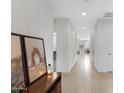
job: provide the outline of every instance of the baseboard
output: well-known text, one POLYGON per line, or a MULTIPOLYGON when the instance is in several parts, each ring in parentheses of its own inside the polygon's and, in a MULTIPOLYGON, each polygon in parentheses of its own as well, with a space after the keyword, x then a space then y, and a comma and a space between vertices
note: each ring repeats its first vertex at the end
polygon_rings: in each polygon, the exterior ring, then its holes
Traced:
POLYGON ((96 72, 107 72, 107 70, 100 68, 95 64, 94 65, 96 72))
POLYGON ((78 58, 79 57, 76 57, 73 63, 69 69, 68 71, 71 72, 72 69, 76 62, 77 62, 78 58))

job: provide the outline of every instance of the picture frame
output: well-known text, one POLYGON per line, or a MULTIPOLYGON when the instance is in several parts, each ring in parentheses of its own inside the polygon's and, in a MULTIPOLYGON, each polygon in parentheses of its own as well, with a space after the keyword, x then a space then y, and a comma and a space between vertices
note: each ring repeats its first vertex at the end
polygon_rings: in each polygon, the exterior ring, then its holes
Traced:
POLYGON ((29 36, 24 35, 23 38, 25 53, 25 59, 27 68, 27 72, 29 80, 28 81, 28 85, 32 84, 34 82, 38 79, 40 78, 47 73, 46 57, 45 51, 44 40, 43 38, 40 38, 29 36))
POLYGON ((23 54, 24 52, 23 50, 22 37, 20 34, 12 33, 11 34, 11 90, 16 90, 16 89, 20 90, 24 90, 27 86, 29 84, 25 81, 29 81, 27 79, 25 63, 25 59, 23 54))

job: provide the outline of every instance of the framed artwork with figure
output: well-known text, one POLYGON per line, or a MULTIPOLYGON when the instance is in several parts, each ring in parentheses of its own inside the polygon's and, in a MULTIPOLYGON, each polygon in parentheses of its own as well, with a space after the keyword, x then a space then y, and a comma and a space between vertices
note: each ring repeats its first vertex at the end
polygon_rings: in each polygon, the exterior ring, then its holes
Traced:
POLYGON ((26 86, 25 78, 26 78, 25 74, 24 65, 24 59, 22 51, 21 38, 21 36, 17 34, 11 33, 11 90, 16 90, 17 89, 21 90, 25 88, 26 86))
POLYGON ((41 38, 34 37, 28 36, 24 36, 24 43, 25 49, 26 53, 25 51, 27 64, 28 69, 29 81, 30 84, 34 82, 34 81, 38 79, 42 76, 47 73, 46 58, 45 53, 44 40, 41 38))

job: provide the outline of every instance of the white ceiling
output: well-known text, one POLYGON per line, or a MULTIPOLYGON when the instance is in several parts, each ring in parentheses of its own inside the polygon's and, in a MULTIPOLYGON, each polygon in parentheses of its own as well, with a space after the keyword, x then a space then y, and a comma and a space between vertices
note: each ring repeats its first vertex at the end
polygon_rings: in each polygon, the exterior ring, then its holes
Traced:
POLYGON ((78 38, 80 39, 89 38, 89 33, 94 30, 93 29, 97 19, 98 18, 102 17, 107 12, 113 12, 113 0, 50 0, 51 4, 53 8, 54 16, 56 18, 69 18, 71 21, 74 27, 78 34, 78 38), (86 16, 82 16, 81 14, 82 12, 86 12, 87 14, 86 16), (84 25, 86 28, 85 30, 81 29, 83 28, 84 25))

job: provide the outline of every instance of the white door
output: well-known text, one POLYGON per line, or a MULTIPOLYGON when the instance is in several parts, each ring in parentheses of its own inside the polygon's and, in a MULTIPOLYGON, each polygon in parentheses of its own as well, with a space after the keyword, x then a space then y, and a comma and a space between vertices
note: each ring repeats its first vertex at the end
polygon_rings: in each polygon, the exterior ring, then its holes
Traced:
POLYGON ((108 71, 113 71, 113 36, 112 32, 108 32, 110 33, 106 33, 108 34, 107 37, 108 38, 107 41, 107 45, 108 49, 107 47, 108 54, 107 58, 108 56, 107 60, 108 58, 108 71))

